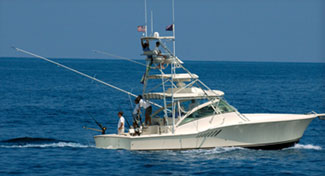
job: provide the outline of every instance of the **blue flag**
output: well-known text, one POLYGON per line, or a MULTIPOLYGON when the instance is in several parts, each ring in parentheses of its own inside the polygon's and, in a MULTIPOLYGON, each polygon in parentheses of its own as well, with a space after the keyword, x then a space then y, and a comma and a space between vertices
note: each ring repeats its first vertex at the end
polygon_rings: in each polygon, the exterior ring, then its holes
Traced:
POLYGON ((166 31, 173 31, 173 24, 169 25, 166 27, 166 31))

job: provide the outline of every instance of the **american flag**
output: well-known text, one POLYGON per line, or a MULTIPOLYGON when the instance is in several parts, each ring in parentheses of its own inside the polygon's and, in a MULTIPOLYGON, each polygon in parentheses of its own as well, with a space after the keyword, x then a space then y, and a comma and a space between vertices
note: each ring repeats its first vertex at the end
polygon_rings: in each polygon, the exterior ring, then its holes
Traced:
POLYGON ((146 31, 146 27, 143 25, 141 25, 137 27, 137 31, 140 32, 145 32, 146 31))

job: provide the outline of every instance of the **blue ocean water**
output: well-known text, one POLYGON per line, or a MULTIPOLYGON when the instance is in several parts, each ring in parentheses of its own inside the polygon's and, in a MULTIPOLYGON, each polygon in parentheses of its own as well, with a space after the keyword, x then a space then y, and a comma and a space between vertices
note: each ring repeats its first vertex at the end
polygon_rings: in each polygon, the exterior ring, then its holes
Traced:
MULTIPOLYGON (((82 129, 83 125, 96 129, 96 125, 89 116, 88 112, 107 127, 109 133, 116 132, 117 112, 123 110, 130 122, 130 108, 129 99, 127 95, 44 61, 34 58, 0 58, 0 175, 155 175, 325 175, 325 121, 317 119, 313 120, 299 143, 290 148, 270 151, 246 149, 235 147, 218 148, 207 150, 165 151, 142 151, 108 150, 96 149, 93 138, 98 132, 82 129)), ((325 64, 315 63, 220 62, 187 61, 184 66, 199 75, 201 80, 213 89, 218 89, 225 92, 225 98, 242 113, 307 113, 313 110, 319 113, 325 113, 325 64)), ((137 94, 141 93, 142 86, 139 82, 144 71, 143 67, 129 62, 116 60, 74 59, 54 59, 57 61, 102 80, 137 94)))

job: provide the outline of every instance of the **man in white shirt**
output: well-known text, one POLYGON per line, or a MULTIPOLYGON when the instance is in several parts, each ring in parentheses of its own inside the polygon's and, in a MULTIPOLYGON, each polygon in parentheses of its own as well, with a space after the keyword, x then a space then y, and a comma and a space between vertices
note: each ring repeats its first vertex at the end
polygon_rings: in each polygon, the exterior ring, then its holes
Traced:
POLYGON ((118 125, 118 134, 123 134, 124 132, 124 128, 125 120, 123 116, 123 112, 122 111, 118 113, 119 120, 118 125))
POLYGON ((161 69, 159 68, 165 69, 164 64, 165 64, 166 56, 164 55, 162 55, 160 48, 159 50, 160 43, 158 40, 156 43, 156 47, 154 48, 153 53, 158 56, 161 56, 164 60, 160 63, 158 64, 157 68, 158 68, 161 69))
POLYGON ((159 56, 160 54, 161 56, 161 50, 159 49, 160 43, 158 40, 156 43, 156 46, 153 51, 154 53, 155 54, 159 56))
POLYGON ((147 125, 151 125, 151 118, 152 108, 151 104, 147 101, 143 100, 142 96, 140 94, 137 98, 139 101, 139 106, 140 108, 144 108, 145 110, 145 124, 147 125))

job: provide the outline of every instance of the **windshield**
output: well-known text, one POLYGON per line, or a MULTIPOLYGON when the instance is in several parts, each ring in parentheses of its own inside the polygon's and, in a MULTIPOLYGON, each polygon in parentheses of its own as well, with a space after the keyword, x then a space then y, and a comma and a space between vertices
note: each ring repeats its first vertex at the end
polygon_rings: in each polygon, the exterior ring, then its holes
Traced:
MULTIPOLYGON (((210 116, 216 114, 215 110, 212 108, 211 104, 206 106, 205 106, 195 111, 186 117, 180 124, 181 125, 182 125, 189 122, 205 117, 210 116)), ((213 105, 216 109, 218 111, 223 114, 223 113, 234 112, 235 110, 234 108, 230 106, 227 102, 221 99, 221 100, 213 104, 213 105)))

